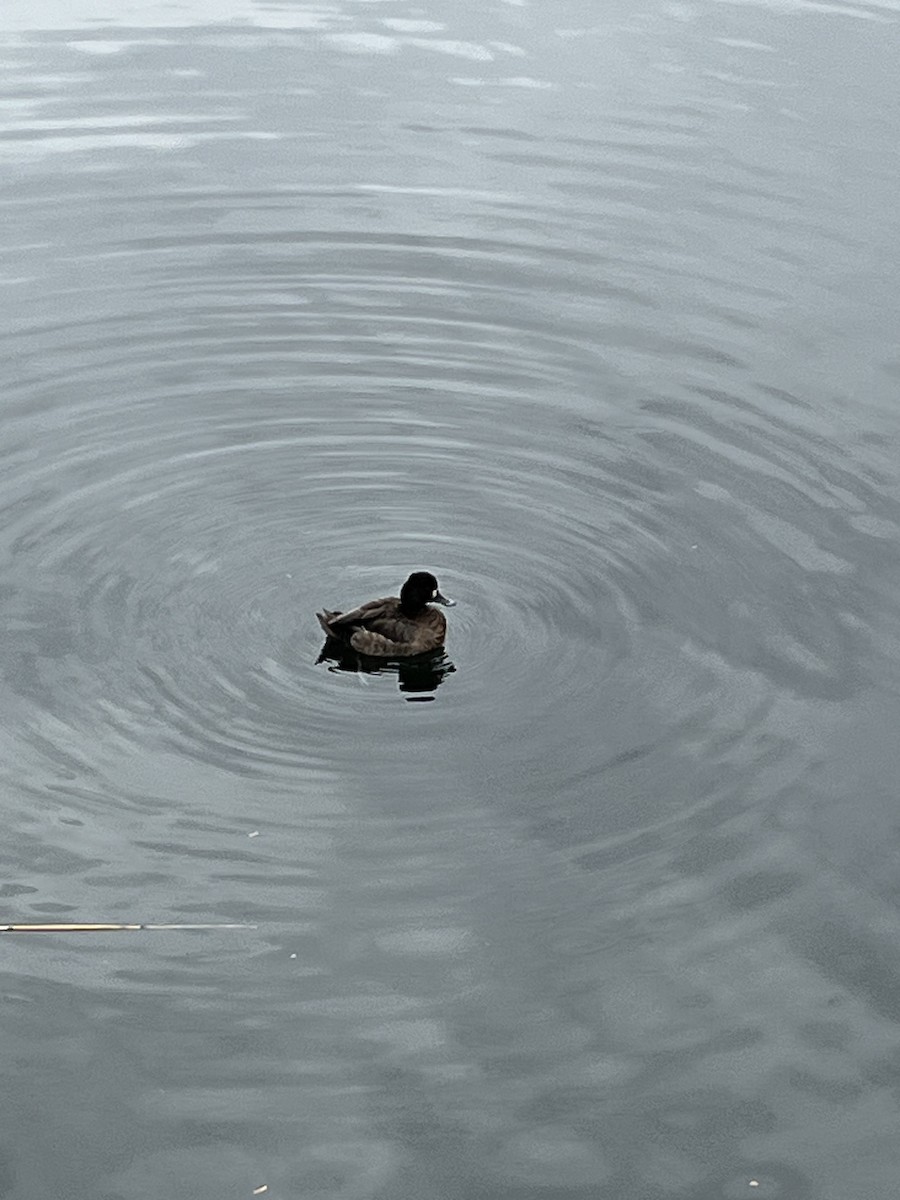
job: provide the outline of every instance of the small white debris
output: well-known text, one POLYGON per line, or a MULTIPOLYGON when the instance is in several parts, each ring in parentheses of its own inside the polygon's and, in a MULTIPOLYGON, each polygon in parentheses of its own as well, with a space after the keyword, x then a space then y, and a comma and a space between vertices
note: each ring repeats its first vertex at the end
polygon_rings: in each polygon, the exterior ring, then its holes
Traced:
POLYGON ((255 838, 259 836, 260 836, 260 834, 258 830, 251 832, 247 835, 249 839, 250 838, 255 838))
POLYGON ((690 547, 691 550, 697 550, 699 544, 692 544, 690 547))
POLYGON ((290 580, 292 579, 292 574, 288 573, 286 573, 285 577, 290 580))
POLYGON ((755 1179, 751 1179, 749 1182, 749 1186, 753 1188, 759 1187, 759 1181, 755 1179))
POLYGON ((290 959, 294 960, 298 957, 296 953, 291 953, 290 955, 290 959))
POLYGON ((252 1194, 255 1196, 265 1194, 268 1190, 267 1185, 262 1185, 258 1187, 253 1189, 252 1194))

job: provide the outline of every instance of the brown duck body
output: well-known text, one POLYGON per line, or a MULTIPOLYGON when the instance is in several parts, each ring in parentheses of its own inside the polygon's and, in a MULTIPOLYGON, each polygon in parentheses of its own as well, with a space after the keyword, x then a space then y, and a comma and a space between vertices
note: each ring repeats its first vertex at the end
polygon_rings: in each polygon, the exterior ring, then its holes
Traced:
POLYGON ((452 605, 438 590, 436 581, 430 573, 420 572, 411 576, 404 585, 400 597, 390 596, 369 601, 348 612, 322 610, 316 614, 321 627, 328 636, 346 642, 361 654, 380 657, 408 657, 429 653, 443 647, 446 633, 446 619, 443 613, 429 605, 429 601, 452 605))
POLYGON ((410 656, 434 651, 444 644, 446 629, 446 618, 439 610, 427 607, 414 616, 408 616, 402 611, 399 597, 386 597, 370 601, 349 612, 344 613, 323 610, 316 615, 325 634, 347 641, 360 653, 375 656, 410 656))

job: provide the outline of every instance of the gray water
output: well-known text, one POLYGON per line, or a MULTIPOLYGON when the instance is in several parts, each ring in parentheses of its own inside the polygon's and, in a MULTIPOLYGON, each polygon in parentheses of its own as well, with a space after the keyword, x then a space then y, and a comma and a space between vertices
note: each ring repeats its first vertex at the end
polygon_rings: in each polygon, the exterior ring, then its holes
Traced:
POLYGON ((2 936, 0 1194, 6 1200, 224 1200, 267 1188, 266 1200, 883 1200, 897 1196, 900 1135, 900 403, 900 7, 896 2, 590 3, 585 0, 271 0, 4 1, 2 9, 0 519, 3 922, 235 922, 253 930, 2 936), (315 612, 387 593, 422 566, 455 598, 445 662, 425 681, 322 664, 315 612))

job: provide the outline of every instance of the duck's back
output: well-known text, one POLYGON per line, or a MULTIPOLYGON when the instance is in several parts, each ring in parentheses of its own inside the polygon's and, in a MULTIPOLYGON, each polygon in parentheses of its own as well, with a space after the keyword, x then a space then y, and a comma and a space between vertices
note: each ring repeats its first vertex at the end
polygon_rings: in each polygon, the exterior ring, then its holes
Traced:
POLYGON ((329 623, 335 631, 348 631, 353 627, 361 627, 374 628, 377 622, 404 619, 399 597, 389 596, 369 601, 347 612, 328 614, 331 618, 329 623))

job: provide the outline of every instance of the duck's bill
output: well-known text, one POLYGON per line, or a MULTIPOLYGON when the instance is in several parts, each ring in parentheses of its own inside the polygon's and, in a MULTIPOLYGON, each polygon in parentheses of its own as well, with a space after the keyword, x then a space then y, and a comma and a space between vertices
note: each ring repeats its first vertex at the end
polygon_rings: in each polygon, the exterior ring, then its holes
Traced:
POLYGON ((456 606, 457 601, 446 597, 438 591, 436 591, 433 597, 433 602, 449 607, 456 606))

